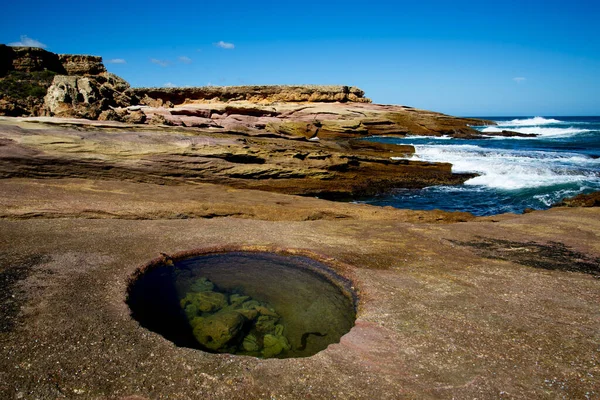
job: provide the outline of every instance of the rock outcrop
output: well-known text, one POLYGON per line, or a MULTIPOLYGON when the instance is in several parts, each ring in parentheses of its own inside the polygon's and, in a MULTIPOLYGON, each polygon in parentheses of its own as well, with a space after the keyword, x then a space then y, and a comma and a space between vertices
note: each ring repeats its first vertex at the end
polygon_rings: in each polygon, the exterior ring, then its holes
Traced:
POLYGON ((87 55, 81 55, 59 54, 58 56, 59 60, 67 75, 98 75, 107 72, 102 60, 103 57, 87 55))
POLYGON ((199 102, 214 102, 247 101, 255 103, 290 102, 347 102, 370 103, 370 99, 364 97, 364 92, 356 87, 328 85, 330 86, 310 85, 276 85, 256 86, 238 86, 222 87, 216 86, 172 88, 136 88, 135 91, 144 105, 160 106, 166 103, 179 104, 199 102))
POLYGON ((58 74, 75 75, 97 75, 106 72, 106 69, 102 62, 102 58, 97 56, 83 55, 58 54, 50 52, 40 48, 30 47, 12 47, 0 44, 0 78, 11 71, 26 72, 31 72, 48 70, 58 74))
POLYGON ((133 94, 129 92, 123 93, 129 86, 125 81, 107 72, 101 57, 84 55, 63 55, 32 47, 11 47, 0 44, 0 115, 18 116, 25 115, 42 116, 46 115, 71 116, 94 119, 98 118, 100 112, 110 106, 128 106, 132 104, 133 94))
POLYGON ((576 196, 564 199, 558 203, 553 206, 556 207, 600 207, 600 192, 594 192, 587 194, 580 194, 576 196))
MULTIPOLYGON (((50 115, 60 117, 77 117, 91 119, 98 119, 104 111, 108 111, 115 107, 125 107, 137 102, 135 95, 127 82, 114 74, 102 73, 101 75, 89 76, 78 76, 56 75, 44 98, 44 104, 50 115)), ((105 113, 103 119, 121 120, 125 118, 127 113, 115 113, 105 113)), ((145 117, 140 119, 141 122, 145 121, 145 117)))
POLYGON ((481 133, 471 127, 475 125, 495 124, 491 121, 454 117, 429 111, 416 109, 411 107, 349 102, 343 103, 309 102, 289 102, 262 104, 245 101, 228 101, 177 105, 172 108, 158 107, 142 107, 141 110, 153 121, 164 121, 166 125, 205 128, 209 127, 225 129, 229 131, 244 132, 249 135, 275 135, 289 138, 324 139, 349 139, 371 135, 401 136, 416 135, 440 136, 447 135, 457 137, 482 138, 481 133))
POLYGON ((41 48, 25 47, 12 47, 0 44, 0 77, 7 75, 10 71, 26 72, 30 72, 48 70, 57 73, 66 73, 66 71, 61 63, 57 54, 49 52, 41 48))

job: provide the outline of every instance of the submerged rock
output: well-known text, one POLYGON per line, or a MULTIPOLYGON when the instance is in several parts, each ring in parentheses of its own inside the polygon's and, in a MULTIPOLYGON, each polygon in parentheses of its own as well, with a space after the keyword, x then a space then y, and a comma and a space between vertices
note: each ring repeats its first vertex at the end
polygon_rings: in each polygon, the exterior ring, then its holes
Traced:
POLYGON ((204 346, 209 349, 222 352, 227 350, 227 344, 238 336, 246 320, 243 315, 234 311, 219 312, 201 320, 193 328, 193 334, 197 341, 204 346))
POLYGON ((194 281, 189 287, 190 291, 179 302, 192 329, 193 335, 199 344, 206 349, 218 352, 240 353, 266 357, 274 357, 291 348, 288 340, 284 335, 285 328, 282 324, 278 324, 280 317, 269 304, 260 302, 240 293, 226 294, 218 291, 214 284, 209 280, 203 277, 194 281))
POLYGON ((263 340, 264 346, 262 354, 265 358, 268 358, 276 356, 280 354, 284 351, 292 349, 286 336, 280 335, 266 334, 263 340))
POLYGON ((254 309, 259 306, 260 306, 260 303, 258 301, 254 300, 250 300, 248 301, 247 301, 242 304, 242 308, 247 309, 254 309))
POLYGON ((249 320, 255 320, 258 315, 258 311, 254 310, 240 309, 235 309, 235 311, 239 313, 249 320))
POLYGON ((260 350, 260 346, 258 343, 257 338, 254 334, 250 334, 245 337, 243 342, 242 345, 244 349, 245 350, 249 352, 255 352, 260 350))
POLYGON ((194 282, 190 287, 190 291, 196 292, 213 291, 214 289, 214 285, 211 281, 206 278, 202 277, 194 281, 194 282))
POLYGON ((249 296, 245 296, 238 294, 232 294, 229 298, 230 303, 231 305, 236 306, 240 305, 249 299, 251 298, 249 296))
POLYGON ((256 327, 257 331, 263 333, 274 332, 275 330, 275 326, 279 318, 271 316, 261 315, 258 319, 256 323, 256 327))
POLYGON ((217 311, 228 305, 227 298, 223 293, 208 291, 203 292, 192 292, 187 294, 185 298, 181 300, 181 306, 187 310, 187 306, 190 305, 195 306, 200 312, 212 312, 217 311))

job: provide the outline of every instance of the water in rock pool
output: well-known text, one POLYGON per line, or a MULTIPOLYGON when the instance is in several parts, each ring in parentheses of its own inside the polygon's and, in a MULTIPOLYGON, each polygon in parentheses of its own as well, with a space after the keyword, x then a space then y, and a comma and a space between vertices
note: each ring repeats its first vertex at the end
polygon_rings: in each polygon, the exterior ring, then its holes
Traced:
POLYGON ((490 215, 508 212, 520 213, 527 209, 545 209, 564 198, 600 190, 600 117, 536 117, 530 118, 498 117, 482 117, 497 122, 496 126, 475 127, 484 134, 505 130, 539 135, 535 137, 496 137, 473 140, 413 136, 404 138, 375 137, 367 139, 379 142, 414 145, 416 152, 410 159, 425 161, 451 163, 453 172, 462 173, 478 173, 478 177, 471 179, 459 186, 438 186, 421 189, 397 189, 382 195, 359 201, 364 203, 410 209, 438 209, 450 211, 467 211, 477 215, 490 215))
POLYGON ((143 326, 162 335, 178 345, 218 353, 228 353, 268 358, 306 357, 325 349, 329 344, 338 342, 354 325, 355 307, 351 293, 344 289, 349 283, 341 278, 339 284, 334 284, 320 272, 327 268, 306 257, 277 255, 268 253, 229 252, 195 257, 176 262, 174 266, 164 265, 152 269, 142 275, 131 286, 128 299, 132 314, 143 326))

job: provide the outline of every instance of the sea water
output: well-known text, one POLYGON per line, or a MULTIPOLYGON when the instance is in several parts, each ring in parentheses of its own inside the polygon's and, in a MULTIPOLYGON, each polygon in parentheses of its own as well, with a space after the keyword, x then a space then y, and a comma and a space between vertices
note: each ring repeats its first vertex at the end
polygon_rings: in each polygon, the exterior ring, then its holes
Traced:
POLYGON ((229 252, 201 255, 150 268, 133 281, 128 290, 127 302, 135 319, 144 327, 163 336, 178 346, 219 353, 223 352, 265 358, 283 358, 306 357, 316 354, 332 343, 338 343, 343 335, 350 331, 356 318, 356 299, 351 283, 326 266, 307 257, 258 252, 229 252), (273 341, 276 346, 267 346, 267 335, 273 341))
POLYGON ((377 142, 414 145, 416 153, 408 159, 435 162, 450 162, 455 173, 478 173, 477 177, 468 180, 461 186, 434 186, 421 189, 395 189, 388 193, 360 201, 370 204, 412 209, 439 209, 451 211, 467 211, 477 215, 490 215, 509 212, 521 213, 526 209, 547 209, 564 198, 600 190, 600 117, 535 117, 529 118, 499 117, 482 117, 494 121, 498 125, 474 127, 484 134, 505 130, 539 135, 535 137, 491 137, 484 139, 467 140, 444 137, 427 137, 411 136, 404 138, 376 137, 367 139, 377 142))

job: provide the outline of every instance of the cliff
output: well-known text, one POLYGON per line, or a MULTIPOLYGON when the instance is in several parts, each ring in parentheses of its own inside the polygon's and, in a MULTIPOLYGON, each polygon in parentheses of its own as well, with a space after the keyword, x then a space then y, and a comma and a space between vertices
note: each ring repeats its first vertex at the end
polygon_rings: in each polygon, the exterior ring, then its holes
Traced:
POLYGON ((103 64, 101 57, 86 55, 56 54, 40 48, 28 47, 12 47, 0 44, 0 77, 4 76, 12 71, 24 72, 51 71, 57 74, 72 75, 97 75, 106 72, 106 68, 103 64))
POLYGON ((255 86, 239 86, 221 87, 217 86, 173 88, 136 88, 135 92, 143 104, 154 106, 166 103, 179 104, 211 101, 215 102, 246 101, 257 103, 288 102, 347 102, 370 103, 370 99, 364 97, 364 92, 358 88, 338 85, 266 85, 255 86))
MULTIPOLYGON (((55 77, 77 76, 86 77, 100 77, 107 74, 101 57, 85 55, 74 55, 56 54, 39 48, 29 47, 12 47, 0 44, 0 115, 16 116, 27 115, 54 115, 44 100, 49 88, 53 85, 55 77)), ((70 103, 75 106, 80 103, 75 100, 70 103)), ((84 107, 90 107, 87 103, 84 107)), ((89 114, 81 114, 85 116, 89 114)))
POLYGON ((350 86, 288 85, 162 88, 131 88, 125 80, 107 72, 101 57, 82 55, 58 55, 39 48, 0 46, 0 115, 71 117, 120 122, 228 130, 253 135, 269 133, 286 137, 315 138, 350 138, 368 135, 448 135, 467 138, 482 137, 471 125, 494 124, 489 121, 458 118, 405 106, 389 106, 372 104, 361 89, 350 86))

